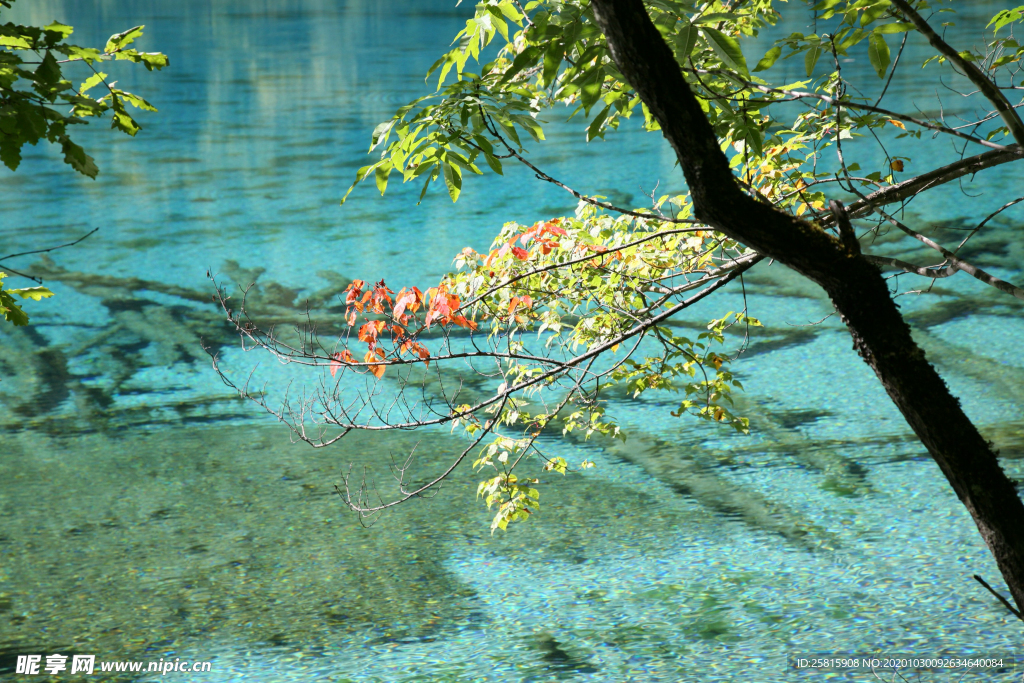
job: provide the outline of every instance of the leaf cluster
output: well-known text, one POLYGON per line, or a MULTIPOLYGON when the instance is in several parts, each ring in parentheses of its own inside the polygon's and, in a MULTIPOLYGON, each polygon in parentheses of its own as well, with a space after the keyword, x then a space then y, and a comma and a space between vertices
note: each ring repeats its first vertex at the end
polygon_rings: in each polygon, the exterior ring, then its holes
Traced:
MULTIPOLYGON (((444 384, 442 369, 460 361, 493 385, 493 395, 472 402, 457 400, 463 387, 445 396, 446 410, 425 402, 425 418, 409 407, 403 418, 381 428, 405 429, 441 424, 463 428, 479 452, 475 467, 495 469, 477 491, 496 512, 491 530, 528 518, 539 509, 538 481, 516 473, 521 462, 538 456, 545 471, 568 472, 564 459, 546 457, 537 443, 542 434, 627 437, 606 411, 609 391, 640 401, 649 390, 678 392, 677 416, 687 414, 747 432, 748 420, 732 412, 732 391, 743 388, 730 369, 738 354, 722 350, 729 331, 746 333, 760 323, 744 310, 723 314, 697 332, 684 334, 669 318, 741 274, 761 257, 700 223, 685 192, 652 197, 650 208, 616 207, 565 186, 527 160, 527 145, 544 142, 545 114, 561 110, 570 121, 579 116, 581 133, 589 142, 606 136, 632 117, 649 132, 659 126, 614 63, 587 0, 483 0, 426 77, 437 77, 435 92, 411 102, 374 130, 369 151, 378 157, 360 170, 345 197, 371 176, 382 195, 393 173, 422 184, 421 200, 433 182, 442 180, 452 201, 459 199, 465 178, 522 162, 540 179, 566 188, 580 201, 575 214, 524 225, 507 222, 486 252, 465 248, 455 259, 456 270, 426 292, 410 287, 395 294, 381 282, 365 293, 359 280, 349 295, 349 327, 366 349, 352 350, 350 334, 339 341, 343 348, 330 356, 331 372, 354 371, 381 380, 387 367, 425 363, 444 384), (477 361, 493 363, 491 370, 478 370, 477 361)), ((909 36, 920 31, 920 16, 886 0, 825 0, 806 2, 815 16, 815 34, 794 33, 777 39, 756 62, 748 59, 752 42, 780 19, 774 0, 643 0, 647 10, 727 154, 738 183, 755 199, 812 222, 811 229, 837 229, 826 188, 861 196, 861 216, 873 207, 862 191, 885 193, 901 189, 899 175, 913 160, 888 154, 883 138, 942 134, 1005 153, 1011 148, 990 141, 1010 132, 993 110, 963 125, 949 125, 942 114, 902 113, 881 107, 909 36), (801 59, 806 78, 790 83, 769 80, 780 60, 801 59), (850 84, 841 67, 847 59, 865 60, 873 69, 872 83, 850 84), (858 138, 877 141, 883 154, 848 156, 858 138), (835 152, 836 164, 821 164, 824 152, 835 152), (876 84, 882 90, 877 99, 864 94, 876 84)), ((1019 9, 1000 12, 990 23, 994 37, 979 51, 961 51, 959 60, 979 64, 992 79, 1009 77, 1011 93, 1023 52, 1013 37, 997 33, 1023 17, 1019 9)), ((346 412, 342 420, 331 412, 324 421, 348 429, 369 428, 346 412)), ((939 0, 916 0, 915 12, 948 12, 939 0)), ((897 265, 925 276, 945 268, 897 265)), ((348 405, 369 406, 377 386, 348 405)), ((924 64, 956 66, 940 52, 924 64)), ((396 404, 411 384, 399 375, 396 404)), ((373 408, 373 419, 386 424, 385 411, 373 408)), ((322 365, 325 358, 316 354, 306 361, 322 365)))
POLYGON ((36 301, 53 296, 53 292, 45 287, 39 286, 4 290, 3 281, 8 275, 0 271, 0 312, 6 320, 16 326, 26 326, 29 322, 29 317, 14 298, 31 299, 36 301))
POLYGON ((112 127, 133 136, 142 128, 129 112, 127 106, 155 112, 155 107, 140 96, 116 87, 96 66, 107 61, 126 61, 142 64, 147 70, 160 69, 168 65, 168 58, 161 53, 142 52, 129 46, 142 34, 143 25, 111 36, 103 49, 79 46, 67 41, 73 32, 72 26, 56 22, 43 27, 27 26, 8 22, 0 25, 0 160, 13 171, 20 165, 24 144, 36 145, 41 139, 61 146, 66 164, 85 176, 95 178, 98 172, 94 159, 72 140, 69 127, 112 112, 112 127), (64 75, 68 64, 82 65, 89 74, 77 87, 64 75), (91 95, 90 91, 98 87, 105 92, 100 96, 91 95))

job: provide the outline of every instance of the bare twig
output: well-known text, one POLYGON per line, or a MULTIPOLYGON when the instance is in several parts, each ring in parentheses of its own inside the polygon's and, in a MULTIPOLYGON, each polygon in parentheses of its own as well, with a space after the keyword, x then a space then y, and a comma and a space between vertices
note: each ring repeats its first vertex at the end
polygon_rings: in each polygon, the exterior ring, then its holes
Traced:
POLYGON ((983 578, 976 574, 972 577, 977 581, 994 596, 1015 616, 1024 622, 1024 615, 1010 604, 1009 601, 992 588, 983 578))
MULTIPOLYGON (((0 263, 6 260, 28 255, 46 253, 67 247, 73 246, 81 242, 89 237, 99 230, 98 226, 74 241, 52 247, 11 254, 0 258, 0 263)), ((19 273, 18 274, 38 283, 42 283, 42 279, 31 275, 19 273)))

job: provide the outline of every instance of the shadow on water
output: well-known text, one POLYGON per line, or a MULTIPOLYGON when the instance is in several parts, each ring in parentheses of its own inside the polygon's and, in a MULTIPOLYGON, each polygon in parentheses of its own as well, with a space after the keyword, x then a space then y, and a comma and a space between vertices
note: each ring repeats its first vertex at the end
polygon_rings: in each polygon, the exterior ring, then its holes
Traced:
MULTIPOLYGON (((152 281, 68 272, 44 261, 37 271, 99 302, 109 322, 71 329, 49 324, 42 314, 34 327, 5 330, 0 403, 4 439, 0 584, 0 673, 7 673, 18 655, 48 652, 118 653, 119 658, 153 659, 214 650, 223 666, 262 666, 238 655, 258 647, 274 662, 302 656, 311 668, 331 666, 338 651, 366 653, 367 662, 444 647, 485 641, 495 629, 506 629, 506 607, 491 603, 494 586, 515 586, 522 573, 532 577, 556 566, 588 578, 572 588, 548 588, 539 577, 535 596, 523 593, 517 639, 503 665, 516 681, 569 680, 643 666, 670 673, 704 650, 762 638, 760 648, 798 630, 817 609, 839 628, 865 608, 849 588, 819 600, 807 590, 768 594, 788 582, 774 574, 787 563, 855 577, 864 561, 848 555, 879 543, 879 530, 859 520, 892 490, 884 470, 923 458, 911 435, 864 431, 833 439, 820 430, 838 417, 832 409, 790 406, 755 394, 737 396, 737 411, 750 417, 757 438, 727 435, 693 423, 653 422, 630 429, 627 442, 544 438, 545 446, 606 459, 593 476, 572 475, 543 492, 542 520, 529 530, 490 537, 486 512, 473 495, 478 475, 461 469, 436 499, 403 506, 370 529, 361 528, 333 493, 343 465, 370 466, 383 486, 390 480, 383 454, 408 452, 418 442, 406 434, 347 439, 336 449, 316 450, 290 443, 284 428, 267 423, 211 382, 180 379, 205 362, 198 339, 223 349, 237 343, 203 292, 152 281), (645 562, 629 557, 635 546, 694 564, 682 577, 632 576, 645 562), (714 568, 746 543, 771 557, 753 560, 760 569, 714 568), (567 599, 546 622, 527 606, 532 598, 541 603, 567 599), (510 567, 492 582, 481 566, 510 567), (638 472, 636 481, 617 480, 619 469, 638 472), (174 368, 163 385, 150 373, 174 368), (814 505, 835 507, 830 514, 808 513, 814 505)), ((943 324, 964 316, 964 306, 937 306, 918 316, 915 333, 931 358, 1014 402, 1021 403, 1024 369, 965 353, 939 333, 943 324)), ((338 273, 320 275, 329 285, 312 293, 264 280, 264 271, 227 263, 223 271, 235 282, 252 282, 250 304, 277 325, 302 320, 303 301, 315 302, 326 331, 342 324, 338 296, 350 281, 338 273)), ((754 331, 749 352, 759 358, 813 344, 828 327, 754 331)), ((1005 421, 982 425, 1009 464, 1024 457, 1024 422, 1005 421)), ((433 432, 418 464, 424 476, 441 467, 463 442, 433 432)), ((672 398, 638 402, 612 396, 626 410, 668 412, 672 398)), ((975 310, 997 317, 1002 309, 983 298, 971 303, 975 310)), ((450 661, 455 678, 473 681, 473 673, 450 661)))

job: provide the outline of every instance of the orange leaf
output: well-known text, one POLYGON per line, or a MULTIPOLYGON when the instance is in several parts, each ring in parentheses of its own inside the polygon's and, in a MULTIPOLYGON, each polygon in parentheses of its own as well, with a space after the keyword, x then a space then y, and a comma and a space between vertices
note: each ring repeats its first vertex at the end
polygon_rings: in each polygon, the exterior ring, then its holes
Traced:
POLYGON ((375 344, 378 336, 388 325, 385 321, 380 320, 378 321, 370 321, 361 326, 358 332, 358 339, 368 343, 375 344))
POLYGON ((451 321, 457 325, 473 330, 477 330, 477 324, 473 321, 468 319, 463 316, 459 315, 460 316, 454 316, 451 321))
POLYGON ((904 162, 899 159, 893 159, 891 163, 891 167, 893 171, 902 172, 904 169, 904 162))
POLYGON ((416 343, 414 346, 417 353, 424 362, 427 367, 429 367, 429 362, 430 354, 428 350, 423 346, 416 343))
POLYGON ((905 129, 905 125, 900 121, 892 119, 887 119, 888 122, 893 125, 901 129, 905 129))
POLYGON ((401 318, 406 310, 414 312, 418 309, 422 300, 422 296, 419 290, 414 287, 409 292, 403 288, 396 297, 393 312, 394 317, 401 318))
POLYGON ((347 292, 346 300, 346 304, 350 304, 358 300, 361 294, 361 290, 365 283, 363 280, 354 280, 345 291, 347 292))
POLYGON ((407 340, 402 344, 401 351, 404 352, 409 352, 416 353, 424 362, 429 368, 429 359, 430 355, 428 350, 420 344, 411 340, 407 340))
MULTIPOLYGON (((384 365, 372 364, 368 366, 369 371, 379 380, 384 373, 385 369, 384 365)), ((382 349, 377 349, 376 352, 372 351, 368 351, 364 358, 364 363, 371 363, 377 359, 377 355, 383 357, 384 353, 382 349)))

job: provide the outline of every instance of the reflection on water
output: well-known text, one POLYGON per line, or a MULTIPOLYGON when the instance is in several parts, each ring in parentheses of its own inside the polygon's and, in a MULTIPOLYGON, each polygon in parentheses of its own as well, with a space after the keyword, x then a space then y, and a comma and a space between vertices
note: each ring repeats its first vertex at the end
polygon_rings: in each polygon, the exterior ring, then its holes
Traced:
MULTIPOLYGON (((424 284, 437 276, 467 242, 481 249, 502 220, 571 211, 563 196, 513 173, 507 185, 485 179, 455 206, 438 196, 418 207, 404 190, 384 205, 365 192, 340 211, 335 205, 357 165, 367 131, 410 91, 464 11, 446 3, 309 2, 99 3, 96 17, 81 17, 74 3, 24 3, 21 12, 74 23, 85 37, 146 22, 148 46, 171 54, 172 70, 130 84, 162 107, 136 141, 90 140, 104 173, 95 184, 60 173, 42 150, 5 179, 3 245, 32 245, 102 223, 101 237, 33 265, 60 298, 33 306, 33 328, 0 330, 0 515, 0 674, 11 672, 17 654, 94 653, 101 659, 213 659, 212 681, 680 681, 782 680, 788 652, 862 651, 921 654, 1012 652, 1021 633, 1004 609, 969 578, 976 573, 998 584, 998 573, 968 516, 833 319, 808 327, 831 310, 810 285, 778 267, 762 267, 745 277, 747 302, 764 322, 739 369, 747 391, 737 401, 754 428, 749 438, 671 416, 672 396, 616 397, 613 410, 630 432, 628 442, 548 440, 544 447, 572 462, 590 458, 598 469, 542 482, 542 514, 531 523, 491 536, 472 472, 462 471, 433 499, 404 505, 367 530, 331 494, 345 467, 368 465, 382 489, 390 482, 387 462, 413 447, 420 435, 355 437, 322 451, 290 443, 287 432, 227 392, 210 370, 200 338, 238 373, 260 359, 242 353, 209 301, 208 265, 223 282, 256 283, 248 301, 264 322, 296 322, 307 300, 328 332, 337 321, 336 296, 355 277, 424 284), (395 50, 380 50, 392 33, 404 37, 395 50)), ((1016 352, 1024 321, 1016 301, 958 277, 922 296, 899 299, 920 341, 1018 481, 1024 481, 1024 365, 1016 352)), ((602 147, 582 145, 573 129, 558 129, 538 156, 592 192, 631 192, 677 176, 656 137, 624 133, 602 147)), ((1020 278, 1024 242, 1012 230, 1021 213, 1007 212, 964 253, 1000 276, 1020 278)), ((921 205, 939 231, 973 225, 958 189, 921 205)), ((419 477, 435 472, 462 442, 441 432, 424 435, 417 448, 419 477)), ((725 294, 677 325, 695 326, 743 303, 739 292, 725 294)), ((266 362, 258 371, 273 392, 306 375, 266 362)), ((991 192, 1013 185, 1013 173, 991 170, 984 181, 991 192)), ((989 672, 962 680, 1013 680, 989 672)), ((894 242, 893 255, 917 257, 894 242)))

